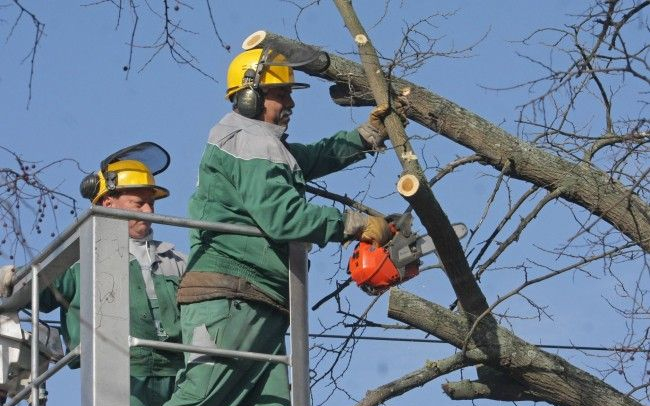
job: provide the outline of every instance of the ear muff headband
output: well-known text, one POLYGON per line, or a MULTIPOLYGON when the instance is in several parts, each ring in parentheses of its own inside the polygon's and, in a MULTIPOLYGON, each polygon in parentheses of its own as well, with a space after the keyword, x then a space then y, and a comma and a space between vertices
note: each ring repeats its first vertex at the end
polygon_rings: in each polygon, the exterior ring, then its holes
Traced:
POLYGON ((104 171, 103 173, 105 181, 106 181, 106 188, 110 191, 112 191, 116 189, 117 185, 117 173, 112 171, 104 171))

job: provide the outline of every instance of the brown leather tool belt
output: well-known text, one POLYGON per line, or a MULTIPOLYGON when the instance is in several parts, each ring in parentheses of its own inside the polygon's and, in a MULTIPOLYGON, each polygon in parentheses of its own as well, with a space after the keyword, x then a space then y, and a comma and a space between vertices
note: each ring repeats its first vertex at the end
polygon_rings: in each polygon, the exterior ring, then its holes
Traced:
POLYGON ((177 296, 177 300, 179 304, 186 304, 199 302, 218 298, 241 299, 264 303, 288 315, 289 313, 288 309, 270 297, 244 278, 215 272, 208 272, 190 271, 183 276, 177 296))

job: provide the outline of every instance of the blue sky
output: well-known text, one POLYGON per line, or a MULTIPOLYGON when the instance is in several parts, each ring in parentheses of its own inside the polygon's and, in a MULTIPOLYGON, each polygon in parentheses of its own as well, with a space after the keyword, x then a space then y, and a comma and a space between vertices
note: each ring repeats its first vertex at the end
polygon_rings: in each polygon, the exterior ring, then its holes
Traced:
MULTIPOLYGON (((185 217, 186 203, 194 187, 198 162, 210 127, 231 108, 224 98, 226 67, 247 34, 263 29, 299 39, 353 59, 354 44, 332 4, 328 2, 305 10, 296 24, 298 8, 283 1, 211 2, 219 34, 231 48, 230 52, 221 47, 210 25, 204 2, 178 10, 183 26, 194 32, 178 33, 183 45, 197 58, 197 65, 215 80, 171 59, 166 49, 150 60, 160 24, 142 9, 134 56, 128 80, 122 67, 128 63, 131 22, 127 12, 118 23, 116 10, 108 3, 85 7, 76 2, 24 2, 24 6, 35 12, 45 25, 45 34, 37 50, 31 100, 28 107, 30 64, 23 60, 30 50, 34 31, 29 20, 22 19, 5 43, 17 12, 0 8, 0 106, 0 144, 20 153, 28 160, 43 162, 74 157, 85 171, 96 170, 100 160, 117 149, 145 140, 157 142, 171 152, 172 164, 157 180, 172 191, 171 197, 157 203, 156 212, 185 217)), ((437 3, 421 1, 389 2, 384 16, 383 2, 354 2, 375 45, 388 57, 398 45, 404 23, 436 13, 456 13, 433 19, 432 36, 439 37, 439 49, 464 48, 486 36, 466 57, 451 59, 438 56, 408 78, 515 133, 516 106, 528 101, 527 90, 491 92, 481 86, 506 87, 540 74, 539 68, 515 56, 517 51, 537 52, 515 42, 536 28, 572 21, 565 15, 586 3, 561 1, 529 2, 511 0, 495 2, 450 1, 437 3)), ((622 338, 621 322, 601 299, 612 295, 611 280, 572 273, 526 291, 550 309, 553 319, 515 321, 515 332, 535 343, 594 345, 609 346, 622 338), (587 312, 599 317, 584 317, 587 312)), ((354 397, 423 365, 426 359, 434 360, 454 352, 447 345, 360 342, 344 384, 354 397)), ((327 82, 298 73, 298 80, 310 82, 313 87, 293 93, 296 104, 289 131, 291 141, 313 142, 340 129, 351 129, 364 121, 369 109, 337 107, 329 98, 327 82)), ((364 202, 386 213, 405 210, 405 202, 393 193, 400 167, 391 151, 381 155, 370 171, 364 166, 325 178, 330 191, 353 196, 368 189, 364 202)), ((463 221, 472 227, 479 219, 497 174, 488 168, 473 168, 437 185, 434 191, 453 222, 463 221)), ((545 221, 535 223, 502 265, 514 264, 526 255, 538 255, 531 247, 547 235, 561 237, 571 232, 560 219, 568 213, 559 203, 544 211, 545 221)), ((310 276, 311 304, 333 289, 331 278, 342 281, 346 276, 334 262, 339 258, 335 246, 313 255, 310 276)), ((411 136, 428 137, 421 159, 428 164, 445 163, 469 151, 413 123, 406 129, 411 136)), ((452 290, 440 271, 433 270, 406 284, 405 288, 445 306, 453 301, 452 290)), ((466 406, 471 402, 453 402, 442 395, 440 379, 388 403, 392 405, 429 404, 466 406)), ((50 405, 76 405, 79 401, 74 388, 78 383, 76 374, 67 372, 49 384, 50 405)), ((506 268, 490 273, 481 284, 490 301, 517 285, 520 277, 506 268)), ((49 176, 65 192, 78 197, 78 184, 83 175, 69 162, 54 169, 49 176)), ((188 251, 187 231, 158 227, 156 237, 174 242, 181 250, 188 251)), ((349 305, 360 313, 371 300, 361 292, 348 288, 349 305)), ((597 360, 567 351, 559 354, 592 372, 597 360)), ((334 309, 331 303, 312 316, 312 330, 316 332, 318 321, 332 322, 334 309)), ((386 303, 382 298, 371 313, 371 319, 386 321, 386 303)), ((516 300, 501 309, 530 316, 531 312, 516 300)), ((342 393, 335 393, 330 404, 352 404, 342 393)), ((73 220, 67 215, 59 216, 59 231, 73 220)), ((367 334, 395 336, 399 334, 377 330, 367 334)), ((58 231, 51 221, 45 234, 58 231)), ((36 246, 47 242, 33 236, 36 246)), ((319 388, 318 398, 329 388, 319 388)), ((89 206, 79 197, 82 209, 89 206)))

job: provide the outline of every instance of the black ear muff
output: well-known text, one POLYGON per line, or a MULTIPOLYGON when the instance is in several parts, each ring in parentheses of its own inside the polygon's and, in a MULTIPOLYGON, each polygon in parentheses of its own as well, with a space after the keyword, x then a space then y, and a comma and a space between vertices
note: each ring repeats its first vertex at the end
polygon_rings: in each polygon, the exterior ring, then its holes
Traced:
POLYGON ((99 178, 97 174, 91 174, 84 177, 80 184, 80 193, 83 197, 92 201, 99 192, 99 178))
POLYGON ((258 117, 261 113, 263 109, 263 97, 260 91, 251 87, 252 88, 245 88, 239 91, 235 94, 233 103, 239 113, 245 117, 253 119, 258 117))
POLYGON ((256 118, 260 115, 263 109, 264 99, 259 87, 260 73, 263 66, 262 62, 258 64, 257 70, 251 69, 247 69, 242 79, 242 85, 245 86, 234 95, 233 104, 239 113, 244 116, 251 119, 256 118))

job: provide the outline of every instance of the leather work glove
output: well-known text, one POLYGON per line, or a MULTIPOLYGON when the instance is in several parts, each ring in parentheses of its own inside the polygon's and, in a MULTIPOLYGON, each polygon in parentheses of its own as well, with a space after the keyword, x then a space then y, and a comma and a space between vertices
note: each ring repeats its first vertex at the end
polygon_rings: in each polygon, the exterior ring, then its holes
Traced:
POLYGON ((388 223, 384 218, 376 216, 370 216, 361 212, 351 211, 346 211, 344 219, 344 235, 348 237, 352 237, 361 241, 375 243, 382 246, 388 242, 393 236, 388 223))
POLYGON ((408 105, 408 100, 404 97, 399 97, 394 100, 392 111, 388 104, 383 104, 376 107, 372 110, 367 121, 358 128, 360 134, 364 141, 376 151, 385 149, 385 140, 389 137, 383 120, 394 110, 397 114, 405 127, 408 123, 406 116, 408 105))
POLYGON ((5 265, 0 267, 0 297, 8 297, 12 294, 13 286, 13 277, 16 270, 14 265, 5 265))

